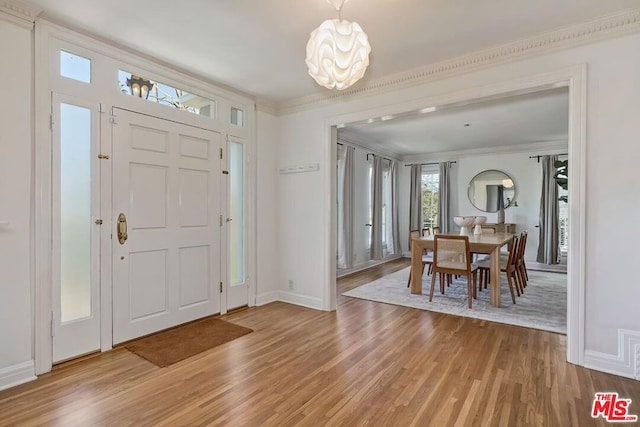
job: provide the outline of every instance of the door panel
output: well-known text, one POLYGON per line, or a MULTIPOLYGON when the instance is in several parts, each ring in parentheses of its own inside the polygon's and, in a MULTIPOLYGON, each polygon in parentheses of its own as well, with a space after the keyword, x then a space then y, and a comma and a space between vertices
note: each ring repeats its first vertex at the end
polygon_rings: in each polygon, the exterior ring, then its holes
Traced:
POLYGON ((95 223, 99 216, 100 187, 98 154, 100 141, 99 104, 55 93, 52 100, 53 124, 53 228, 54 232, 53 273, 53 363, 85 354, 100 349, 99 265, 100 225, 95 223))
POLYGON ((115 344, 199 318, 220 312, 220 244, 221 230, 218 218, 221 211, 221 161, 218 155, 221 145, 221 135, 215 132, 114 108, 113 143, 113 218, 117 219, 121 212, 126 218, 126 240, 121 244, 118 239, 117 220, 113 226, 113 340, 115 344))

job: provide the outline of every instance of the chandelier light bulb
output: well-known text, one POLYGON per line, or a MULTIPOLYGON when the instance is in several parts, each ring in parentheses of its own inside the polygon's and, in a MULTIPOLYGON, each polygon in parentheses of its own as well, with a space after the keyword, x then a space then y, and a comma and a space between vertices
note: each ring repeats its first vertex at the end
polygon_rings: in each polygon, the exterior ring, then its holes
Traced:
POLYGON ((349 87, 363 77, 369 64, 369 56, 371 49, 367 36, 358 23, 344 20, 334 19, 325 21, 311 33, 306 48, 306 62, 309 74, 320 85, 330 89, 342 90, 349 87))

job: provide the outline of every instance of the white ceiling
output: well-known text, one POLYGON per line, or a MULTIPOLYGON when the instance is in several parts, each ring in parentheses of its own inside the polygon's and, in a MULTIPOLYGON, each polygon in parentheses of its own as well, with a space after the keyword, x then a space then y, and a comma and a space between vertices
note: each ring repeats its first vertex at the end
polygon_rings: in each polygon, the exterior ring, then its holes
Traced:
MULTIPOLYGON (((192 0, 186 1, 164 0, 29 0, 34 4, 45 9, 44 16, 93 33, 250 94, 276 102, 324 92, 307 74, 305 62, 305 46, 310 32, 324 20, 335 17, 335 12, 325 0, 192 0)), ((525 1, 503 0, 351 0, 343 7, 342 18, 359 22, 368 35, 372 46, 371 63, 363 82, 461 55, 625 9, 640 6, 640 0, 545 0, 525 1)))
POLYGON ((568 88, 561 88, 529 94, 505 98, 458 107, 442 107, 433 112, 413 114, 396 119, 384 120, 376 117, 374 122, 354 125, 339 129, 339 136, 344 137, 373 149, 400 157, 408 155, 456 151, 482 148, 507 147, 538 142, 566 141, 568 137, 568 88))

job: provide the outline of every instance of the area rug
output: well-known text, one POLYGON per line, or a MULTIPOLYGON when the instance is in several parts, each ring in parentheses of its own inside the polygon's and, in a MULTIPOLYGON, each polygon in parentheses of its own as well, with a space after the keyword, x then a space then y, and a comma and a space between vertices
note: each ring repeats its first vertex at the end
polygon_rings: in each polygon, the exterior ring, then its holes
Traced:
POLYGON ((407 285, 410 267, 394 273, 346 292, 341 295, 379 302, 462 316, 559 333, 566 335, 567 282, 566 274, 535 271, 529 271, 529 281, 524 294, 516 298, 516 305, 512 302, 506 278, 502 276, 501 308, 493 307, 490 303, 490 289, 478 293, 477 300, 473 300, 473 307, 468 309, 466 278, 457 279, 451 286, 446 288, 444 296, 439 291, 439 284, 437 280, 433 299, 430 303, 428 295, 432 276, 423 275, 423 295, 412 295, 407 285))
POLYGON ((214 347, 230 341, 252 332, 252 330, 217 318, 207 318, 145 337, 128 343, 125 348, 160 367, 165 367, 214 347))

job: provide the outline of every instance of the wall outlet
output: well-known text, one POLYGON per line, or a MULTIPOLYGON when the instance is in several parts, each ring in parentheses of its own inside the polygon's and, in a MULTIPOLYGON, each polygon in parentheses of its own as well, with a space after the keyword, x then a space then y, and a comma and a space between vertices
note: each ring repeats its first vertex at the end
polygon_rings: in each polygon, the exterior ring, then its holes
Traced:
POLYGON ((293 280, 289 279, 288 282, 288 286, 289 290, 293 290, 294 288, 294 284, 293 280))

